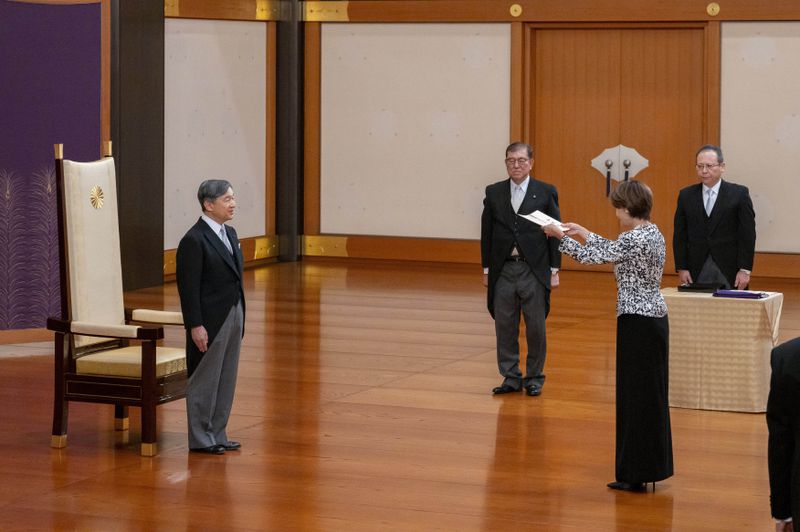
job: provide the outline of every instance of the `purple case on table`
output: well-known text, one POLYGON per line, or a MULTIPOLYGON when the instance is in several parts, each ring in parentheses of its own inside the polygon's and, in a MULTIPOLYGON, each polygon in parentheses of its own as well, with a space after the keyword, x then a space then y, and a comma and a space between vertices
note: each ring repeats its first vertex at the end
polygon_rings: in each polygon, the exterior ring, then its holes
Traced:
POLYGON ((714 292, 712 296, 717 297, 740 298, 751 299, 757 299, 766 298, 767 294, 763 292, 750 291, 744 290, 720 289, 714 292))

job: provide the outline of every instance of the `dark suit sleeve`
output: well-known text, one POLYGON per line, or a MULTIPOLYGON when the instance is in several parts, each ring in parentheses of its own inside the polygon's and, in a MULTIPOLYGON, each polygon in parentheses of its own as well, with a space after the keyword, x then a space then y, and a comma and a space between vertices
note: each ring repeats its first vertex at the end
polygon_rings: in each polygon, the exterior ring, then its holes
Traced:
POLYGON ((492 234, 492 217, 491 206, 489 198, 489 187, 487 187, 485 193, 485 197, 483 201, 483 210, 481 218, 481 262, 483 268, 488 268, 491 256, 492 234))
POLYGON ((204 324, 200 300, 203 262, 203 252, 201 242, 188 233, 181 241, 178 248, 176 258, 176 276, 185 328, 190 329, 204 324))
POLYGON ((688 251, 687 247, 688 243, 688 228, 683 194, 679 194, 674 219, 674 226, 672 243, 675 266, 676 270, 689 270, 688 259, 688 251))
MULTIPOLYGON (((549 250, 549 263, 551 268, 561 268, 561 254, 559 251, 559 239, 548 237, 547 240, 549 250)), ((561 221, 560 209, 557 190, 555 186, 552 186, 549 205, 546 214, 557 220, 561 221)))
POLYGON ((770 489, 770 501, 772 516, 779 519, 785 519, 791 516, 791 483, 792 467, 795 443, 791 426, 791 416, 786 407, 794 395, 786 388, 781 347, 772 350, 772 374, 767 409, 767 422, 769 431, 768 448, 768 462, 770 489))
POLYGON ((737 269, 753 270, 754 251, 756 238, 755 219, 755 215, 751 198, 747 187, 743 187, 742 197, 738 205, 738 246, 737 269))

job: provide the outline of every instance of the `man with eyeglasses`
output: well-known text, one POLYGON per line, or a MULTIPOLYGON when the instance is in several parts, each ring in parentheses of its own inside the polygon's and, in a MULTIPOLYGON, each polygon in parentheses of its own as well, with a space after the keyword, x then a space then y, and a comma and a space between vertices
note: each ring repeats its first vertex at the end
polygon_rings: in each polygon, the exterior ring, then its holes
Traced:
POLYGON ((558 271, 561 259, 557 239, 548 239, 539 226, 516 214, 528 214, 538 210, 558 220, 560 216, 557 191, 554 186, 535 179, 530 174, 533 163, 533 151, 530 145, 516 141, 506 148, 505 164, 509 178, 488 186, 486 190, 481 225, 481 249, 484 284, 487 288, 488 309, 495 322, 498 369, 504 381, 492 390, 495 395, 524 391, 530 396, 540 396, 545 377, 543 373, 546 351, 545 320, 549 310, 550 289, 559 283, 558 271), (525 320, 528 351, 524 377, 519 366, 520 356, 519 335, 520 312, 525 320))
POLYGON ((749 285, 753 262, 756 236, 754 210, 747 187, 722 180, 725 164, 721 148, 714 145, 705 145, 699 149, 696 155, 696 169, 700 183, 682 189, 679 194, 674 221, 673 248, 675 263, 680 285, 696 283, 723 286, 727 288, 746 289, 749 285))

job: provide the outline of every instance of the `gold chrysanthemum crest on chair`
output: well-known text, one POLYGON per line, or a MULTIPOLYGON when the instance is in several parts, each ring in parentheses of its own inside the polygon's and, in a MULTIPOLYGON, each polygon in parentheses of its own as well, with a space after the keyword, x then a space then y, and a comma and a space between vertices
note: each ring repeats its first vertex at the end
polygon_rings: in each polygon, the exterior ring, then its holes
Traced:
POLYGON ((133 406, 141 408, 141 454, 148 457, 157 454, 156 405, 185 397, 187 373, 184 348, 158 347, 165 334, 162 325, 183 325, 181 312, 124 308, 115 169, 109 142, 104 148, 107 157, 95 162, 76 162, 63 159, 63 145, 55 145, 57 189, 61 294, 61 317, 47 319, 47 328, 55 332, 55 384, 52 447, 66 447, 69 402, 107 403, 115 406, 115 430, 128 430, 128 407, 133 406))

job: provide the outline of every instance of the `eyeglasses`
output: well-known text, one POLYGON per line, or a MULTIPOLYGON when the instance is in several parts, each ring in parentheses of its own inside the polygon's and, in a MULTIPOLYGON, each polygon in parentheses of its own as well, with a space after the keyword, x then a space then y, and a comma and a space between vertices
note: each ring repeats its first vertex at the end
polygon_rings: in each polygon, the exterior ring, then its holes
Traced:
POLYGON ((701 171, 709 170, 709 171, 719 166, 720 166, 721 163, 715 163, 713 164, 697 164, 695 165, 697 170, 703 172, 701 171))
POLYGON ((507 158, 504 163, 508 166, 514 166, 516 165, 523 166, 530 162, 530 159, 526 158, 507 158))

